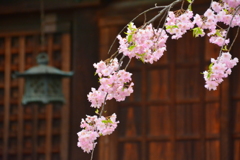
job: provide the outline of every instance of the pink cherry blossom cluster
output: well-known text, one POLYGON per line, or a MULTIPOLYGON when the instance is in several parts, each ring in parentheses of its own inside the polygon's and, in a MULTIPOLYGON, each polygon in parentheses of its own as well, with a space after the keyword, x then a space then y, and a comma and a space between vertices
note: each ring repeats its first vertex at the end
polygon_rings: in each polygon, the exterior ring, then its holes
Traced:
POLYGON ((214 30, 214 31, 209 33, 208 35, 211 36, 209 40, 210 43, 216 44, 221 47, 228 44, 229 43, 229 39, 225 39, 226 35, 227 37, 226 32, 227 34, 226 30, 214 30))
POLYGON ((217 29, 217 22, 218 24, 217 16, 212 9, 207 9, 203 16, 201 16, 197 14, 194 17, 194 25, 195 23, 200 30, 201 28, 201 30, 198 34, 202 36, 206 35, 205 34, 205 31, 206 29, 210 31, 207 35, 210 36, 210 40, 209 38, 210 43, 213 43, 219 45, 217 46, 222 46, 227 44, 229 43, 229 39, 226 39, 226 30, 221 29, 217 29))
POLYGON ((95 140, 100 136, 110 135, 116 128, 119 121, 116 121, 116 115, 115 113, 108 117, 107 118, 102 116, 101 117, 93 116, 87 116, 86 120, 82 119, 81 124, 80 126, 83 130, 77 133, 78 137, 78 141, 77 146, 82 148, 84 152, 90 153, 95 147, 96 143, 95 140))
POLYGON ((194 27, 194 24, 191 19, 193 16, 193 12, 189 10, 184 11, 181 13, 182 12, 180 9, 180 11, 175 13, 175 12, 170 11, 166 20, 167 20, 165 25, 166 27, 166 31, 172 35, 171 39, 178 39, 182 37, 182 35, 186 33, 186 32, 194 27), (178 15, 179 14, 181 15, 178 15))
POLYGON ((231 7, 236 7, 240 5, 240 1, 238 0, 221 0, 226 3, 231 7))
POLYGON ((92 91, 87 95, 88 99, 91 103, 91 107, 98 108, 99 108, 103 105, 106 100, 110 100, 114 98, 118 101, 124 101, 126 97, 126 96, 130 96, 130 95, 133 91, 132 86, 133 88, 134 83, 132 81, 131 76, 132 74, 124 70, 118 70, 120 66, 119 65, 117 58, 114 58, 107 63, 102 61, 101 61, 93 66, 96 68, 96 73, 99 75, 100 79, 99 78, 100 85, 98 89, 92 88, 92 91))
MULTIPOLYGON (((236 9, 237 8, 233 8, 228 4, 230 3, 223 3, 213 2, 211 6, 214 11, 215 11, 216 15, 216 20, 219 22, 221 22, 227 25, 230 25, 231 27, 240 26, 240 20, 239 22, 240 18, 239 14, 240 12, 238 11, 235 15, 236 9), (234 18, 233 16, 234 14, 234 18)), ((240 3, 239 1, 238 3, 240 3)))
POLYGON ((231 59, 233 58, 229 52, 225 52, 216 60, 212 58, 211 61, 212 62, 209 67, 209 70, 203 72, 204 78, 206 82, 205 87, 206 88, 209 90, 216 90, 217 86, 223 81, 223 78, 229 77, 227 76, 231 74, 231 70, 238 62, 238 58, 231 59))
MULTIPOLYGON (((209 42, 212 43, 216 44, 221 47, 228 44, 230 40, 226 38, 227 34, 226 36, 227 31, 223 29, 217 29, 218 23, 223 23, 227 25, 230 25, 231 27, 240 26, 240 17, 239 12, 235 13, 236 12, 236 8, 232 8, 231 6, 239 5, 240 2, 234 2, 235 5, 228 5, 230 1, 225 1, 227 3, 220 2, 222 3, 213 1, 211 4, 211 8, 207 9, 203 16, 201 16, 197 14, 194 16, 194 21, 193 21, 201 30, 200 34, 204 35, 204 29, 208 29, 210 31, 207 36, 210 36, 209 42)), ((233 4, 233 1, 231 3, 233 4)))
POLYGON ((157 61, 161 58, 163 54, 166 49, 166 42, 168 37, 166 33, 163 29, 156 29, 150 24, 143 28, 138 29, 135 25, 131 22, 128 27, 128 29, 126 38, 122 38, 121 35, 116 36, 119 40, 120 45, 119 48, 119 52, 124 54, 124 55, 129 57, 130 59, 134 57, 137 59, 139 59, 143 62, 150 63, 152 64, 153 62, 157 61))

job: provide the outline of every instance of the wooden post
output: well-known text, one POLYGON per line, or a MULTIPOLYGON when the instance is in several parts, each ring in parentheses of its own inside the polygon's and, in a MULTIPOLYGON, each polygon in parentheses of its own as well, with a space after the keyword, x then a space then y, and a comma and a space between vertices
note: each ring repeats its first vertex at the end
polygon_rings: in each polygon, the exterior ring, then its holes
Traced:
POLYGON ((10 98, 10 86, 11 68, 11 39, 10 37, 6 37, 5 40, 5 66, 4 73, 5 71, 4 86, 4 131, 3 148, 3 160, 7 160, 8 158, 8 150, 9 144, 8 146, 9 130, 9 122, 10 98))
POLYGON ((230 153, 231 148, 230 141, 230 105, 229 84, 229 80, 227 77, 222 84, 221 87, 221 118, 221 131, 220 146, 221 146, 220 150, 221 156, 221 160, 228 160, 232 159, 229 157, 231 156, 230 153))
POLYGON ((53 106, 51 104, 47 104, 49 105, 46 105, 46 149, 45 147, 46 160, 51 160, 52 150, 52 118, 53 106))
MULTIPOLYGON (((62 84, 62 88, 66 102, 62 107, 62 113, 61 134, 61 139, 60 154, 61 160, 68 160, 68 152, 69 138, 68 140, 69 134, 69 116, 70 98, 70 79, 68 78, 64 78, 62 84)), ((70 71, 71 53, 70 49, 71 43, 70 38, 70 34, 68 33, 66 33, 62 35, 62 50, 61 54, 62 58, 62 70, 66 71, 70 71)))
MULTIPOLYGON (((22 100, 22 96, 24 92, 24 78, 23 80, 22 78, 18 80, 19 92, 18 111, 18 142, 17 146, 18 150, 18 160, 22 160, 22 156, 23 148, 22 146, 23 142, 23 108, 21 100, 22 100)), ((23 72, 24 71, 25 63, 25 57, 24 59, 25 53, 25 37, 23 36, 22 35, 19 39, 19 72, 23 72)))

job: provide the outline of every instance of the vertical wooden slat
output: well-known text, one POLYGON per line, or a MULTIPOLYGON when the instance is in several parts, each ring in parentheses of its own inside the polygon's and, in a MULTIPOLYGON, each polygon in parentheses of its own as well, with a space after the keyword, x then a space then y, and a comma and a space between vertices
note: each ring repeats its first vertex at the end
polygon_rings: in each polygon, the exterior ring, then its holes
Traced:
POLYGON ((52 54, 53 50, 53 36, 51 33, 48 37, 47 42, 48 42, 47 46, 48 44, 47 51, 49 60, 49 64, 52 65, 53 63, 52 56, 53 52, 52 54))
MULTIPOLYGON (((206 118, 205 99, 206 95, 205 93, 206 89, 203 87, 201 88, 203 89, 201 89, 199 97, 200 97, 200 114, 199 112, 201 119, 202 123, 200 123, 201 127, 200 125, 200 134, 201 138, 200 140, 201 146, 201 150, 203 155, 206 155, 206 151, 205 138, 206 135, 205 134, 206 130, 205 132, 206 127, 205 126, 206 122, 206 118)), ((206 39, 201 40, 205 42, 201 43, 203 44, 202 51, 204 53, 205 51, 205 54, 200 54, 199 53, 200 65, 200 70, 204 70, 205 68, 205 61, 204 56, 205 58, 206 50, 207 46, 205 45, 206 41, 206 39)), ((199 85, 202 86, 206 85, 205 84, 205 81, 203 80, 201 80, 199 85)), ((204 158, 206 157, 204 156, 203 156, 204 158)))
POLYGON ((31 107, 33 107, 33 120, 32 118, 33 124, 33 138, 32 136, 33 142, 33 147, 32 152, 33 150, 32 156, 33 156, 32 160, 37 160, 37 144, 38 134, 37 136, 38 130, 38 104, 35 104, 31 107))
MULTIPOLYGON (((46 160, 50 160, 51 159, 52 151, 52 118, 53 110, 53 106, 52 104, 48 104, 47 106, 46 104, 46 153, 45 151, 46 156, 46 160)), ((53 41, 53 37, 51 33, 48 37, 47 42, 48 43, 47 46, 47 51, 49 63, 49 65, 52 65, 53 61, 52 62, 52 57, 53 41)))
MULTIPOLYGON (((63 78, 62 85, 63 93, 65 97, 66 102, 62 107, 62 114, 61 135, 61 139, 60 154, 61 160, 68 160, 68 146, 69 138, 68 140, 69 132, 69 120, 70 94, 70 89, 69 91, 70 85, 70 80, 69 78, 65 78, 64 80, 63 78)), ((62 35, 62 50, 61 55, 63 60, 62 63, 62 70, 66 71, 70 71, 71 58, 71 54, 70 43, 71 45, 70 38, 70 34, 68 33, 66 33, 62 35)))
POLYGON ((229 88, 229 79, 225 79, 221 86, 221 118, 220 122, 221 124, 220 128, 221 132, 220 146, 221 160, 228 160, 232 159, 231 156, 231 150, 232 148, 230 144, 230 107, 231 107, 229 103, 230 103, 229 88))
MULTIPOLYGON (((99 35, 100 33, 99 46, 99 59, 102 60, 107 59, 107 55, 106 55, 108 48, 106 47, 110 44, 109 39, 109 35, 110 37, 109 30, 111 30, 107 27, 101 27, 99 35)), ((99 159, 111 160, 109 158, 110 154, 109 149, 110 151, 109 144, 109 137, 105 136, 99 138, 99 159), (106 145, 106 149, 105 147, 106 145)), ((117 154, 116 152, 115 155, 117 154)))
MULTIPOLYGON (((19 93, 18 111, 18 147, 17 145, 18 151, 18 160, 22 160, 23 142, 23 107, 21 102, 23 93, 24 91, 24 80, 25 79, 22 78, 18 79, 19 93)), ((25 37, 23 36, 22 35, 19 39, 19 72, 23 72, 24 71, 25 63, 25 37)))
POLYGON ((175 75, 176 70, 175 68, 176 58, 174 53, 176 53, 175 47, 173 47, 175 43, 173 41, 170 45, 168 42, 168 52, 170 56, 170 63, 169 67, 170 73, 170 96, 171 102, 169 106, 170 107, 170 111, 171 127, 171 137, 170 141, 172 145, 171 152, 171 157, 168 158, 171 160, 175 160, 175 139, 176 141, 175 133, 176 131, 175 126, 176 126, 175 122, 176 114, 176 107, 175 109, 176 102, 175 104, 176 95, 175 97, 176 86, 175 82, 176 74, 175 75))
MULTIPOLYGON (((118 153, 119 155, 118 148, 118 144, 119 142, 117 140, 117 134, 111 134, 113 135, 100 137, 98 145, 99 151, 99 159, 110 160, 115 159, 113 160, 118 159, 118 153)), ((111 27, 107 26, 108 27, 101 27, 100 32, 100 37, 99 41, 100 45, 99 56, 99 60, 104 60, 108 58, 109 56, 107 53, 110 45, 115 37, 119 31, 119 28, 115 26, 111 27)), ((114 101, 109 101, 108 103, 107 101, 106 109, 108 114, 116 113, 117 112, 117 108, 113 106, 115 106, 119 105, 114 101)), ((95 151, 95 157, 97 160, 97 155, 95 151)), ((118 114, 118 118, 119 120, 119 116, 118 114)), ((111 51, 114 51, 114 47, 113 50, 111 51)))
POLYGON ((51 160, 52 143, 52 116, 53 108, 52 104, 48 104, 47 106, 46 104, 46 151, 45 149, 46 160, 51 160))
POLYGON ((146 136, 147 130, 146 132, 147 124, 147 106, 148 108, 147 103, 147 96, 148 98, 147 91, 147 69, 143 64, 142 69, 142 78, 143 76, 142 83, 143 86, 142 91, 142 100, 141 105, 142 103, 141 107, 142 113, 142 135, 141 152, 141 160, 147 160, 147 134, 146 136))
POLYGON ((8 158, 8 147, 9 129, 9 122, 10 98, 10 86, 11 68, 11 39, 10 37, 6 37, 5 40, 5 67, 4 72, 5 77, 4 82, 4 137, 3 144, 4 142, 3 151, 3 160, 7 160, 8 158))

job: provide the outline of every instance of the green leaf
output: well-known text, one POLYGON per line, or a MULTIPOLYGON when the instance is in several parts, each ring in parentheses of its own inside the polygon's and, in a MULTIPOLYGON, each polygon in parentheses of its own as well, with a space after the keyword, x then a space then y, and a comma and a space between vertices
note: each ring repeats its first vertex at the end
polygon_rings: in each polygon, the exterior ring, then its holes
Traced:
POLYGON ((131 31, 137 31, 137 29, 135 28, 133 28, 133 22, 130 22, 128 25, 128 29, 131 31))
POLYGON ((136 53, 136 55, 140 57, 139 59, 144 63, 145 63, 144 58, 146 54, 147 53, 140 54, 136 53))
POLYGON ((103 123, 108 123, 108 121, 106 120, 102 120, 103 123))
POLYGON ((210 77, 212 74, 213 73, 212 70, 213 63, 212 62, 209 66, 209 68, 207 78, 211 78, 210 77))
POLYGON ((129 35, 128 36, 127 40, 129 44, 131 41, 132 43, 133 34, 129 35))
POLYGON ((133 22, 131 22, 128 24, 128 28, 131 30, 133 26, 133 22))
POLYGON ((114 123, 109 119, 105 120, 102 120, 102 122, 106 124, 109 123, 114 123))
POLYGON ((188 10, 191 11, 192 11, 192 5, 190 5, 192 4, 188 5, 188 10))
POLYGON ((217 29, 215 34, 219 37, 222 37, 220 30, 217 29))
POLYGON ((224 51, 228 51, 226 44, 222 50, 224 51))
POLYGON ((187 0, 187 2, 192 3, 192 0, 187 0))
POLYGON ((226 14, 228 14, 228 10, 227 9, 223 9, 224 12, 225 10, 226 14))
POLYGON ((95 112, 97 114, 99 114, 99 110, 97 108, 95 112))
POLYGON ((98 80, 99 83, 100 81, 102 78, 103 77, 99 77, 98 80))
POLYGON ((193 33, 193 37, 197 37, 202 34, 203 34, 203 32, 201 28, 200 27, 196 27, 192 29, 193 33))
POLYGON ((213 63, 212 62, 209 66, 209 69, 212 70, 213 63))
POLYGON ((147 54, 146 53, 140 54, 136 53, 137 56, 143 57, 147 54))
POLYGON ((140 60, 144 63, 146 62, 144 60, 141 56, 140 60))
POLYGON ((176 25, 166 25, 166 27, 165 25, 166 29, 171 29, 178 28, 178 26, 176 25))
POLYGON ((131 51, 137 46, 134 45, 132 45, 128 47, 129 51, 131 51))

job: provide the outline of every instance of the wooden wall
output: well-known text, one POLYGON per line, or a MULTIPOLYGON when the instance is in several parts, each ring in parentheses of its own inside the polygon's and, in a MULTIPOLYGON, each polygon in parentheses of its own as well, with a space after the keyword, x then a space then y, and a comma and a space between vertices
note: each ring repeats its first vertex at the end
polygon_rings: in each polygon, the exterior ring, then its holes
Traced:
MULTIPOLYGON (((207 38, 195 38, 189 33, 181 39, 177 41, 172 40, 168 41, 168 46, 167 51, 160 61, 151 65, 142 64, 140 61, 133 61, 128 70, 132 72, 135 85, 134 87, 135 91, 133 95, 124 102, 120 103, 109 104, 109 110, 116 112, 119 117, 120 123, 117 131, 114 135, 107 137, 101 139, 99 153, 100 159, 110 160, 125 160, 129 159, 152 160, 217 160, 235 160, 239 159, 239 138, 238 127, 240 123, 238 116, 239 111, 238 96, 238 84, 239 73, 237 68, 234 69, 235 73, 225 80, 217 91, 207 91, 204 87, 204 83, 203 76, 199 73, 208 68, 211 57, 217 58, 219 52, 219 48, 209 43, 207 38)), ((139 8, 145 8, 138 3, 131 11, 125 2, 125 5, 113 5, 106 9, 99 21, 100 33, 100 58, 105 59, 108 48, 122 27, 132 19, 134 13, 138 13, 139 8), (111 15, 107 14, 111 11, 111 15)), ((204 5, 194 6, 200 12, 204 9, 204 5)), ((233 50, 233 54, 237 55, 237 47, 233 50)), ((233 39, 235 32, 232 32, 233 39)))

